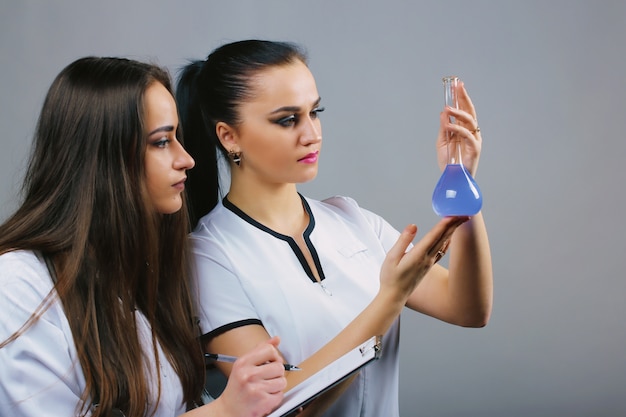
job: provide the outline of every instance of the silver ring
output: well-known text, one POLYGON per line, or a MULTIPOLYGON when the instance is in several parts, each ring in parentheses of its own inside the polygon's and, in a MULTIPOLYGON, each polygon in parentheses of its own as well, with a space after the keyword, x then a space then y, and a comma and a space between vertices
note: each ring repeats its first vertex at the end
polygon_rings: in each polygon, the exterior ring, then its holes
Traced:
POLYGON ((478 126, 470 133, 475 134, 481 131, 481 130, 479 126, 478 126))

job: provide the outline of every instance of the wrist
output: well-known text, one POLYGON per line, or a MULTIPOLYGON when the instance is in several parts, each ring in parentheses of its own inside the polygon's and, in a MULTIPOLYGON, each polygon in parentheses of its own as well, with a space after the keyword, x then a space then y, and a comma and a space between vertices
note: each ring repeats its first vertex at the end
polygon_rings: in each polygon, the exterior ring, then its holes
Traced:
POLYGON ((371 304, 381 317, 393 321, 400 314, 406 303, 407 298, 406 294, 403 293, 394 288, 393 289, 381 288, 371 304))
POLYGON ((205 417, 228 417, 232 415, 227 408, 224 402, 223 398, 218 397, 205 406, 201 407, 206 412, 202 415, 205 417))

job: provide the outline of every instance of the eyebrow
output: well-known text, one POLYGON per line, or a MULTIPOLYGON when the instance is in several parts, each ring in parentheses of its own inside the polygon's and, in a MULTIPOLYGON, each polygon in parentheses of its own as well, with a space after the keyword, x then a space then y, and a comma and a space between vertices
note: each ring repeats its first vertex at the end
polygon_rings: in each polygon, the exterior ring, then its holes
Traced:
POLYGON ((155 129, 149 133, 148 132, 148 136, 151 136, 156 133, 163 132, 170 132, 174 131, 174 126, 170 125, 165 125, 167 126, 162 126, 155 129))
MULTIPOLYGON (((273 114, 285 112, 297 112, 301 110, 301 108, 297 106, 285 106, 274 110, 269 114, 273 114)), ((321 101, 321 97, 317 97, 319 98, 313 103, 312 107, 316 107, 321 101)))

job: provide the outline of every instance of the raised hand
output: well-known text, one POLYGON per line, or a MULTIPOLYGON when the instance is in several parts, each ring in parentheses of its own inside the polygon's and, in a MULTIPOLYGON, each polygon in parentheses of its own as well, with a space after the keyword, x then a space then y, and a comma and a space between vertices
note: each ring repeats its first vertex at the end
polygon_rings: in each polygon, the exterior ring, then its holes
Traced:
POLYGON ((439 168, 443 171, 448 161, 448 151, 447 146, 451 138, 460 138, 461 142, 461 151, 463 164, 473 177, 475 177, 482 145, 482 138, 480 129, 478 125, 476 111, 472 102, 464 86, 463 82, 459 81, 456 92, 458 101, 458 110, 447 106, 440 114, 440 127, 436 144, 439 168), (450 123, 450 117, 455 117, 456 123, 450 123))
POLYGON ((414 225, 407 226, 401 234, 396 243, 389 251, 381 268, 381 291, 389 291, 396 300, 404 304, 411 293, 430 269, 441 257, 445 251, 453 233, 458 226, 467 221, 469 217, 446 217, 441 220, 419 241, 412 247, 410 251, 406 252, 408 246, 414 238, 418 228, 414 225))

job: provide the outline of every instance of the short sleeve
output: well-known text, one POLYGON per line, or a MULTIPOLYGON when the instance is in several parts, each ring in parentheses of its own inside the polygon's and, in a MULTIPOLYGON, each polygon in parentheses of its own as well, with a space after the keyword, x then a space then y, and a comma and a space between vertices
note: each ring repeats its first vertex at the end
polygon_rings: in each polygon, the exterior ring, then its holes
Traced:
POLYGON ((249 324, 262 324, 257 312, 235 271, 237 262, 245 262, 245 259, 236 260, 237 251, 228 251, 228 246, 218 242, 216 236, 212 234, 204 227, 199 227, 192 235, 190 239, 193 253, 192 261, 193 265, 193 290, 195 307, 198 315, 200 328, 203 335, 210 337, 217 335, 233 328, 249 324))
MULTIPOLYGON (((15 417, 32 417, 46 415, 53 409, 55 415, 70 416, 76 415, 77 409, 84 386, 84 379, 76 356, 69 326, 59 302, 53 299, 52 304, 33 325, 29 327, 16 339, 0 349, 0 409, 3 415, 15 417)), ((0 340, 5 341, 26 322, 52 288, 52 284, 44 264, 31 252, 16 252, 0 256, 0 305, 3 311, 0 317, 0 340)))

